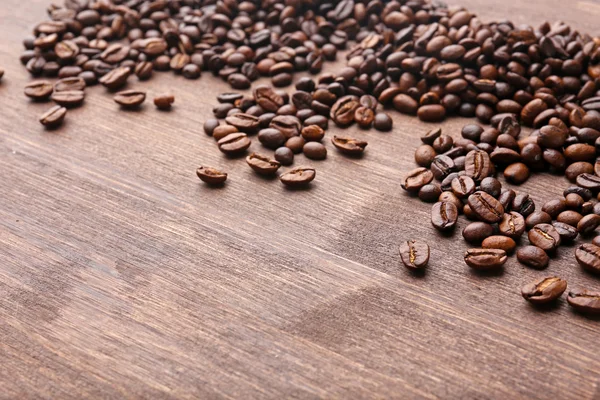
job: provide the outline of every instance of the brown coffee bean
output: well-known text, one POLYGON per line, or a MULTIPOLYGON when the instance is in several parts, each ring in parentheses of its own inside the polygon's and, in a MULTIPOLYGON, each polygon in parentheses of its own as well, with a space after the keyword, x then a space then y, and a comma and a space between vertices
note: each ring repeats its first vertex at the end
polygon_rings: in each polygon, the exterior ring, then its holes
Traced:
POLYGON ((437 229, 441 231, 447 231, 455 228, 458 217, 458 212, 457 208, 453 203, 449 202, 438 202, 433 205, 431 213, 431 222, 433 226, 437 229))
POLYGON ((499 249, 504 250, 507 254, 511 254, 516 248, 516 244, 514 240, 506 236, 496 235, 494 236, 490 236, 483 240, 480 247, 487 249, 499 249))
POLYGON ((287 147, 280 147, 275 151, 274 156, 274 158, 283 165, 288 166, 292 164, 294 160, 294 153, 287 147))
POLYGON ((521 263, 535 269, 541 269, 546 268, 549 262, 549 258, 545 251, 538 247, 529 245, 521 247, 517 250, 517 260, 521 263))
POLYGON ((161 94, 163 95, 156 96, 153 101, 155 106, 160 110, 170 110, 175 100, 174 96, 171 94, 161 94))
POLYGON ((462 234, 464 239, 468 242, 474 244, 480 244, 484 239, 493 235, 493 229, 492 225, 482 222, 478 221, 469 224, 464 228, 462 234))
POLYGON ((466 251, 464 258, 466 264, 470 267, 476 270, 489 270, 501 267, 507 261, 506 251, 499 249, 470 249, 466 251))
POLYGON ((300 136, 295 136, 290 138, 285 142, 285 146, 291 150, 294 154, 298 154, 302 152, 303 147, 305 143, 305 140, 300 136))
POLYGON ((567 224, 561 222, 554 221, 552 224, 559 234, 561 238, 561 242, 570 242, 576 239, 579 233, 576 228, 567 224))
POLYGON ((393 121, 391 117, 386 113, 382 112, 375 113, 375 117, 373 125, 376 130, 383 132, 387 132, 392 130, 393 126, 393 121))
POLYGON ((421 145, 416 149, 414 157, 416 163, 420 166, 425 167, 429 167, 433 161, 437 154, 433 147, 429 145, 421 145))
POLYGON ((41 116, 39 120, 41 124, 50 129, 55 128, 62 124, 65 118, 67 112, 66 108, 59 106, 54 106, 47 111, 41 116))
POLYGON ((248 134, 252 134, 257 133, 260 127, 260 122, 258 118, 252 115, 245 113, 236 113, 225 118, 225 120, 228 124, 233 126, 237 128, 241 132, 248 134))
POLYGON ((419 241, 411 240, 401 242, 400 247, 400 253, 401 259, 404 264, 407 268, 414 269, 421 269, 426 267, 428 263, 430 255, 430 251, 429 246, 425 243, 419 241))
POLYGON ((84 101, 85 95, 83 91, 64 91, 60 92, 54 92, 51 97, 52 101, 53 101, 59 105, 67 108, 74 107, 81 105, 84 101))
POLYGON ((404 190, 415 193, 419 191, 424 185, 429 184, 433 179, 433 173, 425 168, 418 168, 409 172, 402 182, 401 186, 404 190))
POLYGON ((528 301, 534 304, 543 304, 554 301, 560 297, 563 294, 567 287, 567 281, 558 277, 547 277, 538 279, 524 286, 521 290, 522 296, 528 301))
POLYGON ((545 251, 553 251, 560 245, 561 241, 560 235, 552 225, 548 224, 538 224, 531 229, 528 234, 529 240, 532 244, 540 248, 545 251))
POLYGON ((571 164, 566 168, 565 172, 565 176, 573 183, 579 175, 584 174, 594 174, 594 167, 591 163, 587 162, 576 162, 571 164))
POLYGON ((450 157, 443 155, 439 155, 434 158, 431 164, 431 171, 437 180, 442 180, 452 172, 455 170, 455 166, 454 162, 450 157))
POLYGON ((270 176, 274 175, 281 165, 278 161, 270 159, 270 158, 260 154, 252 153, 246 159, 247 164, 256 172, 261 175, 266 176, 270 176))
POLYGON ((322 160, 326 158, 327 154, 327 149, 322 143, 318 142, 307 142, 303 147, 303 152, 306 157, 313 160, 322 160))
POLYGON ((232 73, 227 77, 227 81, 231 87, 235 89, 244 90, 250 88, 251 84, 251 82, 244 74, 238 73, 232 73))
POLYGON ((568 293, 567 300, 569 305, 577 311, 582 313, 589 314, 600 314, 600 292, 591 291, 585 290, 573 290, 568 293))
POLYGON ((528 194, 521 193, 516 195, 512 203, 511 209, 521 214, 525 219, 529 215, 535 211, 535 204, 528 194))
POLYGON ((393 99, 393 107, 398 111, 405 114, 410 114, 412 115, 416 113, 419 107, 418 102, 409 96, 405 94, 397 94, 393 99))
POLYGON ((271 88, 267 86, 263 85, 256 88, 253 93, 254 99, 258 105, 262 107, 265 111, 270 112, 275 112, 284 105, 283 98, 278 94, 271 88))
POLYGON ((46 81, 33 81, 25 86, 24 92, 26 96, 32 99, 37 101, 41 101, 49 99, 49 98, 53 92, 53 86, 50 82, 46 81))
POLYGON ((532 229, 535 225, 542 224, 550 224, 552 221, 552 217, 547 213, 543 211, 536 211, 529 215, 525 220, 527 229, 532 229))
POLYGON ((500 202, 485 192, 479 191, 472 194, 468 197, 468 203, 473 212, 477 215, 479 219, 485 222, 492 223, 500 222, 502 220, 504 213, 504 208, 500 202))
POLYGON ((540 99, 533 99, 528 103, 524 106, 521 112, 521 120, 524 124, 528 126, 532 126, 535 118, 548 107, 544 101, 540 99))
POLYGON ((427 105, 419 107, 417 113, 418 118, 423 121, 428 122, 437 122, 442 121, 445 117, 446 111, 442 105, 436 104, 430 104, 432 105, 427 105))
POLYGON ((513 163, 505 168, 504 172, 504 176, 507 181, 516 184, 521 184, 525 182, 529 178, 530 172, 528 167, 523 163, 513 163))
POLYGON ((465 169, 466 175, 470 177, 477 182, 479 182, 490 175, 491 175, 492 171, 492 166, 491 161, 488 154, 484 151, 480 150, 472 150, 467 153, 465 161, 465 169))
POLYGON ((286 141, 286 139, 282 132, 276 129, 271 128, 267 128, 259 131, 258 135, 258 139, 262 145, 266 147, 274 150, 278 148, 283 145, 286 141))
POLYGON ((576 182, 580 187, 594 191, 600 190, 600 177, 596 176, 591 173, 584 173, 576 177, 576 182))
POLYGON ((338 126, 343 127, 350 125, 354 120, 354 116, 356 109, 360 107, 359 97, 348 95, 350 96, 345 96, 336 101, 331 108, 330 117, 338 126))
POLYGON ((297 188, 305 186, 309 183, 314 180, 316 176, 316 172, 314 168, 308 167, 297 167, 284 173, 280 175, 280 181, 285 185, 292 188, 297 188))
MULTIPOLYGON (((272 119, 269 127, 276 129, 282 132, 287 139, 288 139, 294 136, 299 136, 301 133, 302 125, 299 120, 299 119, 294 116, 286 115, 278 115, 272 119)), ((308 120, 304 122, 308 125, 308 120)))
POLYGON ((218 141, 218 146, 220 151, 227 155, 237 155, 242 153, 246 151, 250 146, 251 142, 245 133, 238 132, 236 133, 232 133, 224 137, 218 141))
POLYGON ((513 211, 512 212, 504 214, 499 224, 499 229, 500 233, 506 236, 513 238, 514 240, 518 240, 525 231, 526 227, 525 221, 522 215, 517 212, 513 211))
POLYGON ((600 247, 590 243, 586 243, 577 247, 575 251, 575 255, 576 259, 580 266, 592 273, 600 273, 600 247))
POLYGON ((566 201, 562 199, 552 199, 554 200, 550 200, 543 205, 542 210, 543 211, 550 215, 551 218, 555 218, 562 212, 566 210, 566 201))
POLYGON ((439 197, 442 192, 440 188, 437 184, 427 184, 419 189, 418 196, 420 200, 426 202, 430 203, 437 202, 439 197))
POLYGON ((134 70, 135 75, 137 76, 139 80, 147 80, 151 78, 153 73, 153 64, 150 62, 146 61, 142 61, 137 64, 134 70))
POLYGON ((122 87, 126 84, 131 72, 130 68, 126 67, 119 67, 109 72, 98 80, 101 84, 111 90, 115 90, 122 87))
POLYGON ((437 138, 441 136, 442 132, 441 128, 436 128, 427 132, 425 135, 421 136, 421 140, 423 143, 431 146, 437 138))
POLYGON ((451 186, 452 190, 457 197, 461 198, 465 198, 469 196, 476 191, 476 185, 474 181, 470 177, 466 176, 460 176, 452 180, 451 186))
POLYGON ((317 125, 309 125, 302 128, 301 134, 303 138, 307 141, 320 141, 324 138, 325 132, 322 128, 317 125))
POLYGON ((197 169, 196 173, 199 178, 204 182, 210 185, 221 185, 227 180, 228 174, 211 167, 202 166, 197 169))
POLYGON ((221 125, 216 127, 213 131, 213 137, 217 142, 225 137, 230 134, 239 132, 237 128, 233 126, 229 125, 221 125))
POLYGON ((355 156, 363 154, 364 151, 368 143, 364 141, 362 141, 347 137, 334 136, 332 140, 332 144, 342 153, 355 156))
POLYGON ((576 228, 579 222, 583 217, 580 213, 571 210, 567 210, 560 213, 556 218, 557 221, 560 222, 570 225, 576 228))
POLYGON ((371 109, 366 107, 360 106, 355 110, 354 115, 354 119, 357 124, 362 128, 370 128, 375 118, 375 112, 371 109))
POLYGON ((577 230, 580 234, 585 235, 589 234, 595 231, 600 225, 600 216, 595 214, 589 214, 580 219, 577 225, 577 230))
POLYGON ((436 138, 433 143, 432 146, 437 153, 445 153, 449 151, 453 146, 453 138, 448 135, 443 134, 436 138))
POLYGON ((113 100, 124 108, 134 108, 138 107, 145 101, 146 97, 146 93, 142 91, 132 90, 122 91, 117 93, 113 98, 113 100))

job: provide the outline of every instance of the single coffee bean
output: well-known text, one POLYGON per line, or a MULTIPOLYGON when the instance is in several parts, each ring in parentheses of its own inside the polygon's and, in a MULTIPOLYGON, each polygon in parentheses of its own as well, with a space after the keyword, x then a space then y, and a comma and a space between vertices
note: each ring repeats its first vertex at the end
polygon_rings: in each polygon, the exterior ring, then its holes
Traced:
POLYGON ((234 109, 234 105, 229 103, 225 103, 217 105, 213 109, 213 113, 215 117, 220 119, 225 118, 230 110, 234 109))
POLYGON ((392 130, 393 125, 393 121, 390 116, 386 113, 382 112, 378 112, 375 116, 374 123, 374 128, 379 131, 386 132, 392 130))
POLYGON ((361 106, 356 109, 354 115, 354 119, 357 124, 362 128, 369 129, 372 124, 375 118, 375 114, 372 109, 365 107, 361 106))
MULTIPOLYGON (((502 189, 500 194, 498 197, 498 201, 501 203, 505 210, 505 212, 509 212, 512 208, 512 203, 514 200, 516 196, 516 192, 514 190, 510 189, 502 189)), ((490 193, 482 188, 482 190, 488 192, 488 194, 492 195, 494 194, 490 193)))
POLYGON ((442 105, 436 104, 432 104, 430 105, 425 105, 418 108, 417 114, 418 118, 423 121, 428 122, 437 122, 442 121, 445 117, 446 111, 442 105))
MULTIPOLYGON (((449 151, 453 146, 453 141, 452 137, 448 135, 443 134, 438 137, 438 138, 434 140, 432 147, 434 148, 436 152, 441 153, 445 153, 449 151)), ((459 149, 461 148, 456 148, 459 149)))
POLYGON ((439 155, 434 158, 431 164, 431 171, 437 180, 442 180, 452 172, 453 172, 455 168, 454 161, 450 157, 443 155, 439 155))
POLYGON ((129 109, 138 107, 145 101, 146 97, 146 93, 142 91, 132 90, 122 91, 117 93, 113 98, 113 100, 124 108, 129 108, 129 109))
POLYGON ((225 137, 230 134, 239 132, 237 128, 233 126, 229 125, 221 125, 216 127, 213 131, 213 137, 217 142, 225 137))
POLYGON ((303 147, 306 142, 305 141, 301 136, 296 136, 289 138, 285 143, 285 147, 289 148, 294 154, 298 154, 302 152, 303 147))
POLYGON ((220 151, 227 155, 237 155, 242 153, 246 151, 250 146, 251 142, 245 133, 237 132, 239 133, 232 133, 226 136, 218 141, 218 146, 220 151))
POLYGON ((465 171, 467 175, 477 182, 479 182, 485 178, 491 175, 493 166, 490 159, 488 154, 484 151, 480 150, 472 150, 467 153, 465 161, 465 171))
POLYGON ((573 290, 568 293, 567 300, 568 304, 577 311, 582 313, 589 314, 600 314, 600 292, 597 292, 585 290, 573 290))
POLYGON ((67 111, 67 109, 59 105, 51 108, 42 115, 39 120, 41 124, 50 129, 55 128, 62 124, 65 118, 67 111))
POLYGON ((576 182, 580 187, 594 191, 600 191, 600 177, 597 176, 590 173, 583 173, 576 177, 576 182))
POLYGON ((577 178, 582 174, 594 174, 594 167, 591 163, 587 162, 574 162, 567 167, 565 171, 565 176, 572 182, 576 181, 577 178))
POLYGON ((297 188, 305 186, 309 183, 314 180, 316 176, 316 172, 314 168, 308 167, 298 167, 283 173, 280 177, 280 181, 285 185, 292 188, 297 188))
POLYGON ((260 127, 260 122, 257 117, 249 114, 243 113, 236 113, 225 118, 225 120, 228 124, 233 126, 237 128, 241 132, 248 134, 252 134, 257 133, 260 127))
POLYGON ((500 233, 513 239, 518 240, 525 231, 526 227, 525 220, 522 215, 517 212, 513 211, 512 212, 504 214, 499 224, 499 229, 500 233))
POLYGON ((54 91, 60 92, 61 91, 79 90, 82 91, 86 88, 87 85, 84 79, 80 77, 72 77, 70 78, 65 78, 58 81, 54 84, 54 91))
POLYGON ((263 85, 256 88, 253 93, 254 98, 257 104, 261 106, 265 111, 271 112, 275 112, 284 105, 283 98, 278 94, 271 88, 267 86, 263 85))
POLYGON ((25 86, 24 92, 26 96, 34 100, 39 101, 43 101, 49 99, 53 91, 53 86, 50 82, 46 81, 33 81, 25 86))
POLYGON ((430 251, 429 246, 425 243, 419 241, 411 240, 401 242, 400 247, 400 253, 401 259, 404 264, 407 268, 414 269, 421 269, 426 267, 428 263, 430 256, 430 251))
POLYGON ((437 202, 439 197, 442 192, 440 188, 437 184, 427 184, 420 188, 418 192, 418 196, 420 200, 428 203, 437 202))
POLYGON ((492 223, 500 222, 502 220, 504 213, 504 209, 501 203, 497 200, 485 192, 479 191, 472 194, 468 197, 468 203, 472 210, 479 218, 481 220, 485 222, 492 223))
POLYGON ((270 176, 274 175, 281 165, 278 161, 270 159, 270 158, 260 154, 252 153, 246 159, 247 164, 256 172, 261 175, 266 176, 270 176))
POLYGON ((429 167, 433 161, 437 154, 433 147, 429 145, 423 145, 419 146, 415 152, 414 158, 416 163, 420 166, 425 167, 429 167))
POLYGON ((591 190, 583 188, 584 187, 575 186, 571 186, 569 187, 563 191, 563 195, 565 198, 568 194, 573 193, 579 194, 583 199, 587 201, 591 199, 592 199, 593 195, 591 190))
POLYGON ((506 251, 499 249, 470 249, 466 251, 464 258, 466 264, 470 267, 477 270, 489 270, 499 268, 506 262, 507 258, 506 251))
POLYGON ((243 94, 235 92, 227 92, 217 95, 217 101, 220 103, 229 103, 234 104, 235 102, 244 98, 243 94))
MULTIPOLYGON (((298 118, 294 116, 286 115, 279 115, 274 117, 269 126, 271 128, 277 129, 282 132, 287 139, 291 138, 291 137, 300 135, 301 133, 302 126, 298 118)), ((305 122, 308 126, 307 120, 305 122)))
POLYGON ((147 80, 151 78, 152 77, 153 69, 153 64, 150 62, 146 61, 142 61, 137 64, 134 70, 135 75, 137 76, 139 80, 147 80))
POLYGON ((130 68, 126 67, 119 67, 109 72, 105 75, 100 78, 99 81, 101 84, 111 90, 116 90, 122 87, 126 84, 131 72, 130 68))
POLYGON ((523 298, 534 304, 543 304, 554 301, 560 297, 563 294, 567 287, 567 281, 558 277, 547 277, 536 280, 524 286, 521 290, 523 298))
POLYGON ((433 226, 437 229, 441 231, 447 231, 455 228, 458 217, 458 212, 457 208, 453 203, 447 202, 438 202, 433 205, 431 213, 431 222, 433 226))
POLYGON ((535 211, 535 204, 528 194, 521 193, 516 195, 513 201, 511 206, 512 210, 516 211, 524 217, 526 217, 535 211))
POLYGON ((437 138, 441 136, 442 132, 441 128, 436 128, 427 132, 425 135, 421 136, 421 140, 423 143, 431 146, 437 138))
POLYGON ((582 217, 577 225, 577 231, 582 235, 587 235, 593 233, 600 225, 600 216, 595 214, 590 214, 582 217))
POLYGON ((282 132, 276 129, 272 128, 267 128, 259 131, 258 135, 258 139, 262 145, 268 148, 272 149, 276 149, 282 146, 286 142, 286 138, 282 132))
POLYGON ((163 95, 156 96, 153 101, 155 106, 160 110, 170 110, 175 100, 174 96, 171 94, 161 94, 163 95))
POLYGON ((307 141, 320 141, 324 138, 325 132, 322 128, 317 125, 309 125, 302 128, 301 134, 303 138, 307 141))
POLYGON ((332 144, 342 153, 355 156, 363 154, 364 151, 368 143, 364 141, 362 141, 347 137, 334 136, 332 140, 332 144))
POLYGON ((464 239, 468 242, 474 244, 480 244, 484 239, 492 236, 494 231, 492 225, 480 221, 476 221, 469 224, 464 228, 462 234, 464 239))
POLYGON ((518 261, 523 264, 532 268, 537 269, 542 269, 546 268, 549 262, 549 258, 545 251, 536 246, 528 245, 519 248, 516 253, 518 261))
POLYGON ((579 233, 576 228, 572 226, 555 220, 552 224, 559 234, 561 238, 561 242, 565 243, 566 242, 571 242, 576 239, 579 233))
POLYGON ((553 251, 559 246, 561 242, 560 235, 552 225, 545 223, 534 226, 528 233, 529 240, 532 244, 540 248, 545 251, 553 251))
POLYGON ((514 163, 506 167, 504 171, 504 176, 507 181, 516 184, 521 184, 525 182, 529 178, 530 172, 528 167, 523 163, 517 162, 519 163, 514 163))
POLYGON ((310 159, 317 160, 322 160, 326 158, 327 154, 327 150, 325 146, 319 142, 307 142, 303 147, 303 152, 306 157, 310 159))
POLYGON ((294 153, 289 148, 284 146, 285 147, 280 147, 275 151, 274 156, 275 160, 276 160, 282 164, 280 165, 288 166, 292 164, 294 160, 294 153))
POLYGON ((452 190, 457 197, 461 198, 465 198, 469 196, 476 191, 476 185, 474 181, 470 177, 466 176, 459 176, 452 181, 451 186, 452 190))
POLYGON ((251 82, 244 74, 238 73, 233 73, 227 77, 227 81, 232 88, 240 90, 244 90, 250 88, 251 84, 251 82))
POLYGON ((566 210, 566 201, 562 199, 553 199, 548 201, 543 205, 542 210, 543 211, 550 215, 550 217, 554 219, 555 218, 562 212, 566 210))
POLYGON ((81 105, 84 101, 85 95, 83 91, 64 91, 60 92, 54 92, 51 97, 52 101, 53 101, 59 105, 67 108, 74 107, 81 105))
POLYGON ((208 136, 212 136, 215 129, 216 128, 220 125, 219 121, 216 119, 209 119, 205 121, 203 126, 204 130, 204 131, 208 136))
POLYGON ((527 229, 532 229, 535 225, 542 224, 549 224, 552 222, 552 218, 550 215, 543 211, 536 211, 529 215, 525 220, 527 229))
POLYGON ((348 95, 350 96, 345 96, 336 101, 331 108, 330 117, 338 126, 343 127, 350 125, 354 120, 354 116, 355 112, 360 106, 359 97, 348 95))
POLYGON ((575 255, 576 259, 580 266, 589 271, 596 274, 600 273, 600 247, 590 243, 586 243, 577 247, 575 251, 575 255))
POLYGON ((516 248, 516 244, 514 240, 509 237, 505 236, 497 235, 493 235, 495 236, 490 236, 483 240, 480 247, 487 249, 499 249, 504 250, 507 254, 511 254, 516 248))
POLYGON ((325 130, 329 129, 328 128, 328 119, 325 117, 321 115, 316 115, 306 119, 304 122, 305 125, 316 125, 320 127, 325 130))
POLYGON ((228 174, 211 167, 202 166, 197 169, 196 173, 199 178, 204 182, 210 185, 221 185, 227 180, 228 174))
POLYGON ((462 202, 453 192, 449 191, 445 191, 440 194, 440 195, 438 199, 439 202, 447 202, 451 203, 455 205, 459 214, 460 214, 463 204, 462 202))
POLYGON ((557 221, 560 222, 570 225, 576 228, 578 224, 583 217, 580 213, 571 210, 567 210, 560 213, 556 218, 557 221))

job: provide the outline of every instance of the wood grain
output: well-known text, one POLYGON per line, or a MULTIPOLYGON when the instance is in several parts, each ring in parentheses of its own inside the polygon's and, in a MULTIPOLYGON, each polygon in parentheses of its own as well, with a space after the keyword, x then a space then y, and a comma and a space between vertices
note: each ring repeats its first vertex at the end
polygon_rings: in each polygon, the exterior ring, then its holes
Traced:
MULTIPOLYGON (((328 161, 310 162, 300 157, 295 164, 310 163, 317 168, 317 178, 309 191, 289 192, 278 182, 263 179, 252 173, 243 160, 224 159, 200 126, 210 116, 215 95, 229 88, 207 73, 194 83, 166 73, 147 83, 132 82, 129 87, 146 89, 150 95, 172 91, 177 99, 172 112, 157 112, 149 101, 141 112, 122 112, 101 87, 89 88, 85 106, 69 112, 64 129, 47 133, 36 120, 49 105, 28 102, 21 90, 30 77, 18 62, 22 39, 44 15, 47 0, 3 0, 0 63, 7 71, 0 85, 0 283, 0 399, 165 398, 241 399, 322 398, 527 398, 600 399, 599 321, 574 314, 563 299, 556 307, 536 311, 520 297, 520 286, 547 273, 565 277, 571 287, 599 288, 600 281, 577 267, 570 247, 562 247, 546 272, 528 270, 512 257, 501 275, 479 275, 468 270, 461 257, 466 247, 460 237, 460 226, 453 238, 441 237, 429 226, 429 207, 405 195, 398 184, 403 173, 414 166, 412 155, 420 134, 431 126, 393 112, 395 126, 391 134, 353 129, 349 133, 370 143, 365 156, 358 160, 341 157, 328 142, 328 161), (431 264, 425 276, 413 276, 399 264, 398 242, 419 237, 432 245, 431 264), (231 179, 223 189, 208 189, 193 174, 200 163, 228 170, 231 179)), ((600 7, 593 1, 566 2, 547 0, 489 2, 469 0, 460 2, 487 20, 509 17, 519 24, 559 19, 596 35, 600 7)), ((567 184, 563 178, 542 173, 518 189, 530 192, 538 203, 559 195, 567 184)), ((452 119, 443 124, 444 131, 456 136, 466 120, 452 119)))

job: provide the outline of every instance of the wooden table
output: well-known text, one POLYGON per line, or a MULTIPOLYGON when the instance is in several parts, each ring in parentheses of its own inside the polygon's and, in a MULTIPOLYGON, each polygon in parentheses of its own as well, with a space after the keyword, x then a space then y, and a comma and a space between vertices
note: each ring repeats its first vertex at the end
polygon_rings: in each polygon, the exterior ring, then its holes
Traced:
MULTIPOLYGON (((329 145, 328 161, 311 162, 319 171, 310 191, 289 192, 277 181, 265 180, 252 173, 243 160, 227 160, 202 130, 202 122, 210 117, 216 94, 229 88, 208 74, 193 83, 168 73, 148 83, 129 85, 148 90, 150 96, 171 90, 177 98, 173 112, 157 112, 149 101, 140 112, 122 112, 100 86, 87 90, 86 106, 69 112, 64 128, 54 132, 44 131, 36 119, 49 105, 30 103, 21 92, 29 77, 18 61, 22 38, 44 17, 49 0, 3 0, 0 63, 7 71, 0 87, 0 398, 80 399, 85 398, 239 398, 448 398, 515 398, 600 399, 600 322, 572 313, 563 298, 556 307, 536 311, 519 296, 525 282, 553 273, 568 279, 570 287, 600 287, 600 279, 583 273, 574 260, 572 247, 562 247, 546 272, 531 270, 510 259, 501 275, 483 276, 471 272, 461 259, 466 246, 459 234, 465 220, 452 238, 440 237, 429 224, 430 206, 408 197, 400 188, 400 176, 414 166, 412 156, 420 135, 432 126, 394 113, 395 126, 392 133, 352 130, 351 134, 370 141, 365 158, 358 160, 342 157, 329 145), (398 243, 407 238, 421 238, 432 245, 431 263, 425 276, 413 276, 400 265, 398 243), (231 179, 223 189, 209 189, 196 178, 194 169, 202 163, 228 170, 231 179)), ((546 0, 489 2, 469 0, 462 3, 487 20, 508 16, 519 24, 561 19, 584 31, 598 35, 599 2, 546 0)), ((538 175, 518 190, 530 192, 538 203, 561 194, 567 183, 563 177, 538 175)), ((456 136, 466 120, 452 119, 443 124, 444 131, 456 136)), ((295 164, 308 162, 299 156, 295 164)))

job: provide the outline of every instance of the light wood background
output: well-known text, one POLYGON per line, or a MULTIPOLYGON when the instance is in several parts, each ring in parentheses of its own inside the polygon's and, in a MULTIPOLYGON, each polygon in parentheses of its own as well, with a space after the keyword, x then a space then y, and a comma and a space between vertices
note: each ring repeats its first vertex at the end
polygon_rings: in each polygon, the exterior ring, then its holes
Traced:
MULTIPOLYGON (((21 92, 29 77, 18 61, 22 39, 44 15, 48 0, 3 0, 0 12, 0 64, 6 71, 0 90, 0 399, 162 398, 243 399, 379 398, 514 399, 521 398, 600 399, 600 321, 574 314, 563 299, 554 307, 537 311, 519 296, 525 282, 553 273, 567 279, 570 287, 600 288, 600 280, 581 271, 573 257, 573 247, 562 247, 545 272, 531 270, 510 259, 501 275, 477 275, 461 261, 466 246, 459 234, 465 220, 452 238, 439 236, 429 224, 430 206, 408 197, 400 188, 401 175, 413 166, 413 152, 429 125, 393 112, 395 125, 392 133, 352 130, 346 133, 370 142, 363 159, 344 158, 328 143, 328 160, 314 163, 298 157, 295 165, 308 163, 317 167, 317 178, 309 191, 289 192, 278 182, 257 177, 243 161, 225 159, 202 129, 218 93, 230 89, 208 73, 193 83, 165 72, 146 84, 132 79, 129 87, 148 89, 149 96, 170 91, 177 97, 173 112, 157 112, 149 100, 141 112, 122 112, 100 86, 87 90, 86 106, 69 112, 63 129, 47 133, 36 120, 50 105, 30 103, 21 92), (424 276, 411 275, 399 262, 398 243, 411 237, 427 241, 432 247, 430 267, 424 276), (202 163, 229 171, 230 179, 223 189, 209 189, 195 177, 195 169, 202 163)), ((490 1, 466 0, 461 3, 486 20, 508 17, 520 24, 560 19, 593 34, 599 34, 600 3, 588 1, 520 0, 490 1)), ((538 174, 522 187, 539 203, 561 194, 567 184, 564 178, 538 174)), ((445 132, 457 136, 466 120, 453 119, 442 124, 445 132)))

